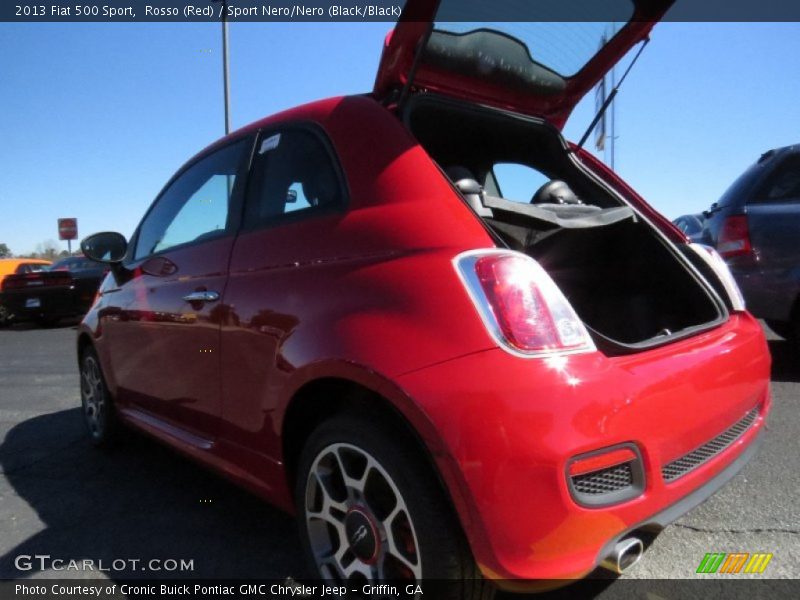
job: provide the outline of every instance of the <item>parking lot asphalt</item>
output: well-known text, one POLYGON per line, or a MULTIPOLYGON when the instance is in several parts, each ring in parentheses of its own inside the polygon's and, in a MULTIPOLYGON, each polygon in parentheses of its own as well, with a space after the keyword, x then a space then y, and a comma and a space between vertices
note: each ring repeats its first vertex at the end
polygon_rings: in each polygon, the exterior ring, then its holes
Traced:
MULTIPOLYGON (((194 571, 168 575, 201 578, 284 578, 301 573, 302 558, 295 523, 291 518, 186 459, 141 436, 129 436, 124 446, 110 453, 95 450, 89 444, 81 422, 74 323, 51 329, 20 325, 0 330, 0 567, 0 578, 97 577, 92 571, 55 572, 36 568, 23 572, 14 567, 18 555, 46 555, 62 559, 91 559, 109 566, 115 559, 193 559, 194 571)), ((788 343, 769 333, 773 362, 773 412, 765 442, 757 458, 718 494, 668 528, 624 578, 692 579, 701 560, 707 552, 770 552, 775 556, 761 578, 800 578, 800 468, 800 354, 788 343)), ((158 577, 162 574, 127 568, 114 573, 113 577, 158 577)), ((591 595, 605 597, 601 589, 591 595)))

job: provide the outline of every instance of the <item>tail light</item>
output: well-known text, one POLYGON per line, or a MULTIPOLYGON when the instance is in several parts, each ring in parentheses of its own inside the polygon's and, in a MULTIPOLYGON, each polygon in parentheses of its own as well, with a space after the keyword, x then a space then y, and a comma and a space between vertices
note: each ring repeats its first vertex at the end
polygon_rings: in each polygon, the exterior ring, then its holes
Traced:
POLYGON ((717 250, 723 258, 729 258, 751 254, 752 250, 749 234, 747 219, 745 215, 728 216, 723 223, 718 239, 717 246, 717 250))
POLYGON ((44 276, 40 274, 33 274, 22 276, 9 277, 4 280, 2 286, 3 291, 31 288, 66 286, 72 285, 73 281, 72 275, 67 272, 63 274, 44 276))
POLYGON ((501 347, 515 354, 530 357, 593 351, 595 347, 585 327, 552 279, 536 261, 526 255, 506 250, 477 250, 459 255, 454 261, 457 271, 488 330, 501 347))
MULTIPOLYGON (((4 279, 2 287, 3 291, 19 289, 27 287, 31 281, 27 278, 18 277, 10 278, 11 277, 4 279)), ((39 279, 38 286, 42 284, 39 279)))
POLYGON ((718 252, 713 248, 704 244, 692 243, 688 246, 693 249, 711 268, 715 272, 727 294, 733 310, 740 311, 745 310, 745 300, 728 266, 718 252))

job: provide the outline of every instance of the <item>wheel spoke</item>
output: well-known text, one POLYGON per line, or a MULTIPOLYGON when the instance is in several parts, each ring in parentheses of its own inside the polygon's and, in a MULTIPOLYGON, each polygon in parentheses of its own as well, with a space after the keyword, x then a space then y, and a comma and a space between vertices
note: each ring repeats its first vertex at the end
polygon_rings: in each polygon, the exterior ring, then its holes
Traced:
POLYGON ((352 477, 345 467, 345 461, 338 450, 332 455, 334 455, 345 486, 348 491, 348 497, 350 490, 354 492, 355 499, 361 500, 363 497, 367 479, 372 466, 372 461, 371 457, 367 457, 367 462, 362 474, 359 478, 352 477))
POLYGON ((319 489, 322 496, 323 505, 319 511, 308 510, 307 515, 308 519, 317 519, 322 520, 330 524, 343 533, 344 528, 342 519, 335 516, 332 511, 334 509, 344 514, 347 510, 346 505, 333 499, 330 495, 325 487, 319 474, 316 472, 312 474, 316 482, 317 489, 319 489))
POLYGON ((346 578, 349 579, 355 575, 359 574, 366 578, 369 583, 372 583, 376 581, 377 577, 376 569, 374 567, 356 559, 351 562, 343 571, 346 578))
MULTIPOLYGON (((399 551, 391 535, 390 535, 387 541, 387 549, 386 554, 401 562, 413 575, 416 580, 420 580, 420 569, 419 565, 411 562, 403 553, 399 551)), ((385 557, 381 564, 382 568, 385 564, 385 557)))
POLYGON ((384 531, 386 532, 386 554, 401 562, 414 576, 418 581, 421 577, 421 571, 419 563, 419 559, 418 548, 415 534, 411 530, 413 549, 416 560, 414 561, 408 558, 407 554, 401 551, 395 534, 394 523, 395 519, 402 515, 411 523, 404 502, 398 497, 398 504, 392 512, 383 522, 384 531))

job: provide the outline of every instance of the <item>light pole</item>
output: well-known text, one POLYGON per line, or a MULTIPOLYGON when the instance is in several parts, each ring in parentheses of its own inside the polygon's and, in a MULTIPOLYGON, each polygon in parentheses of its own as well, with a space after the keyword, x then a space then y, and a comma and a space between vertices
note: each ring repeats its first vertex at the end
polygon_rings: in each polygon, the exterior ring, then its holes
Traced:
POLYGON ((215 2, 221 2, 222 10, 221 20, 222 24, 222 39, 223 61, 224 112, 224 127, 226 136, 230 131, 230 123, 229 98, 230 94, 229 83, 229 61, 228 56, 229 52, 228 39, 227 4, 227 0, 212 0, 215 2))

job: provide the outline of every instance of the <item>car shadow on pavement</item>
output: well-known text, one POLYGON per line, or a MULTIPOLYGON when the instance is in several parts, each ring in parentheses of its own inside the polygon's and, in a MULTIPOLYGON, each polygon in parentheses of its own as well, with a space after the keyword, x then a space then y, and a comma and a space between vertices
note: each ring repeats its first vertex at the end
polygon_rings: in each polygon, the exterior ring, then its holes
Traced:
MULTIPOLYGON (((303 559, 294 520, 253 496, 142 435, 127 433, 121 446, 110 452, 93 449, 85 433, 80 408, 35 417, 11 428, 0 448, 0 470, 18 498, 0 509, 0 522, 12 523, 10 530, 22 534, 39 529, 38 533, 13 542, 13 534, 4 540, 0 564, 0 579, 36 576, 40 568, 35 560, 31 570, 20 570, 14 565, 17 556, 47 555, 62 562, 92 560, 94 565, 108 567, 126 562, 125 568, 103 573, 113 579, 148 578, 235 578, 282 579, 299 576, 303 569, 303 559), (157 572, 140 570, 152 559, 193 561, 193 570, 184 572, 157 572)), ((598 572, 599 579, 586 579, 554 591, 536 594, 499 594, 500 599, 562 600, 576 597, 591 598, 601 593, 615 580, 598 572)), ((91 578, 93 571, 47 572, 46 577, 91 578)), ((0 487, 0 497, 10 495, 0 487)))
POLYGON ((76 330, 81 321, 81 317, 75 317, 73 318, 64 318, 52 325, 43 325, 33 321, 13 322, 2 327, 0 331, 13 332, 21 332, 33 330, 54 329, 62 329, 71 328, 76 330))
MULTIPOLYGON (((143 561, 106 574, 114 579, 145 577, 238 578, 285 578, 300 572, 302 557, 294 520, 253 496, 155 442, 135 434, 126 435, 124 445, 112 452, 97 451, 88 441, 79 408, 31 418, 10 429, 0 449, 0 467, 18 499, 0 487, 0 522, 4 522, 0 578, 31 577, 40 567, 22 571, 14 567, 17 555, 46 555, 63 561, 90 559, 107 567, 122 559, 137 559, 143 561), (163 572, 141 571, 150 559, 169 559, 193 561, 193 570, 184 572, 163 572)), ((46 576, 93 577, 91 572, 61 571, 46 576)))
POLYGON ((795 383, 800 382, 800 351, 796 343, 780 339, 773 339, 768 341, 770 352, 772 356, 772 380, 778 382, 784 382, 795 383))

